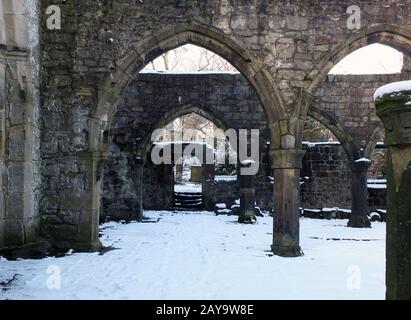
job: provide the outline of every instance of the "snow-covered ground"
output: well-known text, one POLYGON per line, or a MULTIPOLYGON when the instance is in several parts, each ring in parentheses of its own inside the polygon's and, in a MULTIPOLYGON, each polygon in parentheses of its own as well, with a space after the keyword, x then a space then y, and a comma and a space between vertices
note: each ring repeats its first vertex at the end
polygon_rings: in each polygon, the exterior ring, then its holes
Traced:
POLYGON ((209 212, 190 213, 146 212, 152 218, 160 218, 159 223, 135 223, 127 224, 109 223, 102 226, 103 245, 117 248, 102 255, 95 253, 73 253, 61 258, 49 258, 37 260, 8 261, 0 258, 0 283, 6 283, 15 276, 15 280, 0 290, 0 299, 383 299, 385 292, 385 223, 373 223, 372 229, 354 229, 345 227, 347 221, 301 219, 301 243, 305 256, 297 258, 284 258, 267 255, 272 235, 272 219, 268 217, 260 218, 255 225, 237 225, 235 216, 216 216, 209 212))

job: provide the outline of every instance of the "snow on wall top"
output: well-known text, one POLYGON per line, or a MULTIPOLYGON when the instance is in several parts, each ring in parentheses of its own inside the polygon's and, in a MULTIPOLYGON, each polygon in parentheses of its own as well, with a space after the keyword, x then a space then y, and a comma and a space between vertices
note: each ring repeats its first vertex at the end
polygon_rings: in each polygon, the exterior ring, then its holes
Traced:
POLYGON ((162 141, 160 142, 154 142, 153 144, 157 147, 162 148, 166 148, 172 145, 183 145, 181 146, 188 145, 192 145, 193 147, 198 146, 206 146, 206 148, 213 150, 215 149, 209 144, 205 142, 187 141, 162 141))
POLYGON ((381 87, 376 90, 374 94, 374 101, 386 94, 392 94, 397 93, 403 91, 411 91, 411 80, 406 80, 408 81, 401 81, 388 84, 381 87))
POLYGON ((245 166, 246 165, 255 164, 255 161, 248 159, 250 160, 247 160, 241 161, 241 164, 245 166))
POLYGON ((330 145, 340 145, 342 144, 338 141, 321 142, 315 142, 303 141, 302 143, 303 145, 307 145, 309 147, 321 146, 321 145, 325 146, 330 145))
POLYGON ((172 71, 168 70, 168 71, 147 70, 146 70, 143 70, 139 73, 144 74, 159 74, 180 75, 217 75, 222 74, 237 75, 241 73, 237 71, 172 71))
POLYGON ((356 163, 365 162, 373 162, 369 159, 365 158, 360 158, 362 159, 355 160, 356 163))

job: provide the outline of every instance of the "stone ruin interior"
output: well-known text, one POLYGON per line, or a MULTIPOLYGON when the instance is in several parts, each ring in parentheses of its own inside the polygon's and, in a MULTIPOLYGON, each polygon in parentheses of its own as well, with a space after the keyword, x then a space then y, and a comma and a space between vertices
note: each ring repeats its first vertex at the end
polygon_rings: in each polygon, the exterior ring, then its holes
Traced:
MULTIPOLYGON (((398 129, 377 115, 373 94, 381 85, 411 79, 411 5, 409 0, 388 0, 386 6, 376 6, 362 0, 362 24, 360 28, 348 28, 346 10, 351 1, 257 1, 251 7, 249 1, 169 1, 165 4, 156 1, 2 0, 0 4, 0 255, 10 258, 39 258, 67 250, 92 251, 100 250, 99 223, 109 221, 144 221, 144 210, 204 210, 239 216, 241 222, 249 222, 262 214, 273 215, 273 238, 270 249, 275 256, 294 257, 302 254, 299 241, 299 217, 326 219, 349 219, 348 227, 367 228, 371 221, 389 221, 390 208, 387 202, 387 170, 405 181, 391 194, 411 192, 409 153, 404 153, 407 163, 401 167, 396 161, 386 169, 372 165, 379 159, 379 164, 390 163, 394 156, 387 157, 387 150, 396 143, 390 132, 398 129), (153 130, 166 126, 182 117, 193 114, 221 130, 259 129, 259 171, 250 180, 241 176, 238 163, 228 174, 218 166, 200 163, 189 167, 192 180, 197 168, 196 191, 184 191, 177 181, 184 171, 183 164, 175 159, 172 164, 155 165, 150 158, 153 130), (238 71, 201 73, 140 72, 161 55, 188 44, 203 47, 229 62, 238 71), (359 49, 374 44, 383 44, 403 53, 402 71, 392 74, 345 75, 328 73, 343 58, 359 49), (59 5, 62 17, 61 29, 49 29, 46 12, 51 5, 59 5), (329 133, 326 140, 312 142, 309 129, 313 122, 329 133)), ((404 244, 405 250, 387 242, 387 262, 387 298, 410 297, 410 262, 411 231, 409 226, 387 228, 388 236, 404 244)), ((400 147, 411 145, 406 138, 400 147)), ((410 129, 404 124, 405 136, 410 129)))

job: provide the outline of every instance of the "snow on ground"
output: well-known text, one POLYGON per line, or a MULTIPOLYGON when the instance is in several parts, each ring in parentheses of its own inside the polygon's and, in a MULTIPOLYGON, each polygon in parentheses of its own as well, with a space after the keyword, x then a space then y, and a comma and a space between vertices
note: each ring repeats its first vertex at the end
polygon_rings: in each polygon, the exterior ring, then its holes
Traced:
POLYGON ((0 299, 383 299, 385 291, 385 223, 373 223, 372 229, 347 229, 345 220, 301 220, 301 243, 305 256, 297 258, 284 258, 267 255, 272 235, 272 219, 268 217, 260 218, 256 225, 239 225, 234 216, 216 216, 210 212, 189 213, 147 212, 148 217, 160 218, 159 223, 133 223, 129 224, 107 223, 102 226, 102 241, 105 246, 112 246, 117 248, 102 255, 95 253, 74 253, 61 258, 48 258, 40 260, 0 261, 0 284, 18 274, 5 291, 0 291, 0 299), (55 283, 60 271, 61 289, 48 289, 47 284, 55 283))

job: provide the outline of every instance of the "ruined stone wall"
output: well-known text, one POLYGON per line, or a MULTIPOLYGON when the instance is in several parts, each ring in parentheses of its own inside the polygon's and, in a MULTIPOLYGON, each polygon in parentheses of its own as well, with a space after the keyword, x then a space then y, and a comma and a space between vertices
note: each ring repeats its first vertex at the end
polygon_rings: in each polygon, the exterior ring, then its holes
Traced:
MULTIPOLYGON (((349 161, 343 148, 340 144, 332 143, 319 143, 309 145, 305 143, 306 154, 303 160, 303 168, 301 172, 301 204, 303 208, 310 209, 332 208, 337 207, 343 209, 351 209, 351 172, 349 166, 349 161)), ((380 209, 385 209, 387 206, 387 194, 386 189, 378 189, 368 188, 368 197, 369 211, 380 209)))
POLYGON ((107 151, 107 137, 121 93, 147 63, 166 51, 187 43, 202 45, 225 58, 244 74, 256 90, 269 120, 273 150, 299 148, 303 121, 308 105, 306 97, 313 93, 318 78, 322 78, 337 61, 352 51, 369 43, 381 41, 409 51, 407 39, 411 25, 409 18, 409 0, 388 0, 381 6, 372 1, 359 1, 362 12, 362 24, 360 30, 347 28, 347 7, 353 4, 348 0, 331 0, 309 1, 304 0, 251 2, 247 0, 231 1, 220 0, 204 1, 195 0, 149 1, 85 1, 41 0, 41 13, 50 5, 59 5, 63 16, 61 30, 48 30, 42 22, 42 82, 44 101, 42 108, 42 176, 46 177, 42 189, 41 212, 44 217, 43 234, 59 247, 93 248, 99 246, 98 231, 100 169, 101 151, 107 151), (62 217, 79 218, 72 226, 62 221, 62 217))
MULTIPOLYGON (((266 153, 265 144, 269 141, 265 116, 258 98, 254 91, 243 77, 238 74, 177 74, 143 73, 124 92, 120 100, 119 108, 113 122, 110 138, 110 158, 107 163, 103 181, 102 216, 138 211, 139 205, 139 197, 135 191, 140 182, 133 178, 133 161, 136 156, 146 159, 146 148, 150 146, 152 131, 156 128, 164 126, 177 117, 191 112, 195 112, 213 122, 223 130, 230 129, 259 129, 261 134, 261 141, 262 151, 266 153)), ((149 161, 144 165, 143 202, 143 208, 161 210, 170 209, 172 204, 173 186, 169 171, 161 166, 152 166, 149 161)))
POLYGON ((349 168, 349 161, 341 145, 337 144, 317 144, 315 145, 303 145, 307 151, 303 161, 303 168, 301 172, 302 180, 301 191, 302 203, 302 207, 318 209, 319 208, 330 207, 351 208, 351 172, 349 168))
MULTIPOLYGON (((176 117, 192 110, 205 116, 231 125, 235 128, 255 126, 265 132, 265 116, 258 98, 242 76, 231 74, 173 74, 147 73, 141 75, 122 95, 118 112, 113 123, 110 140, 110 159, 106 165, 107 169, 104 178, 102 215, 126 215, 138 210, 140 200, 135 191, 139 183, 133 177, 133 157, 140 153, 143 145, 157 124, 166 125, 162 118, 170 121, 176 117)), ((365 141, 381 122, 368 121, 375 118, 375 110, 368 96, 373 94, 373 88, 379 86, 381 82, 395 80, 402 75, 350 75, 328 76, 317 92, 317 96, 324 102, 320 105, 325 109, 333 100, 334 115, 348 121, 343 123, 358 139, 365 141)), ((302 205, 308 208, 317 208, 338 206, 342 208, 350 208, 351 194, 349 161, 342 146, 324 145, 308 149, 304 162, 304 171, 308 170, 310 174, 302 173, 303 177, 309 174, 310 178, 302 186, 302 205)), ((144 208, 162 210, 171 208, 172 203, 172 180, 168 181, 164 172, 160 169, 146 164, 144 171, 144 208), (162 186, 160 180, 167 184, 162 186)), ((267 148, 265 144, 262 148, 260 171, 256 183, 256 198, 257 206, 264 210, 270 210, 273 205, 271 172, 267 148)), ((219 194, 221 190, 220 184, 216 188, 216 202, 223 202, 229 205, 238 197, 238 186, 229 183, 226 196, 219 194)))
POLYGON ((358 147, 365 147, 377 127, 382 125, 381 120, 377 117, 375 106, 373 100, 373 95, 376 89, 385 84, 402 80, 402 76, 399 72, 398 74, 362 75, 328 75, 316 92, 312 105, 326 112, 335 118, 338 122, 347 132, 351 136, 358 147))
POLYGON ((8 1, 1 1, 0 36, 0 253, 4 247, 18 247, 37 241, 40 223, 39 206, 41 187, 40 162, 40 116, 39 73, 40 66, 39 47, 39 31, 38 2, 33 0, 21 1, 8 1))
POLYGON ((153 164, 148 162, 144 167, 143 186, 143 206, 144 210, 169 210, 173 208, 174 202, 174 194, 173 165, 168 165, 154 166, 153 164))
POLYGON ((388 193, 387 189, 368 188, 368 204, 370 212, 379 210, 380 209, 386 210, 388 206, 388 201, 387 196, 388 198, 388 193))
POLYGON ((236 200, 238 200, 240 196, 239 193, 239 187, 238 182, 237 180, 230 180, 226 181, 222 180, 221 181, 217 180, 215 183, 215 194, 216 204, 226 204, 227 208, 229 208, 233 205, 234 205, 236 200))

